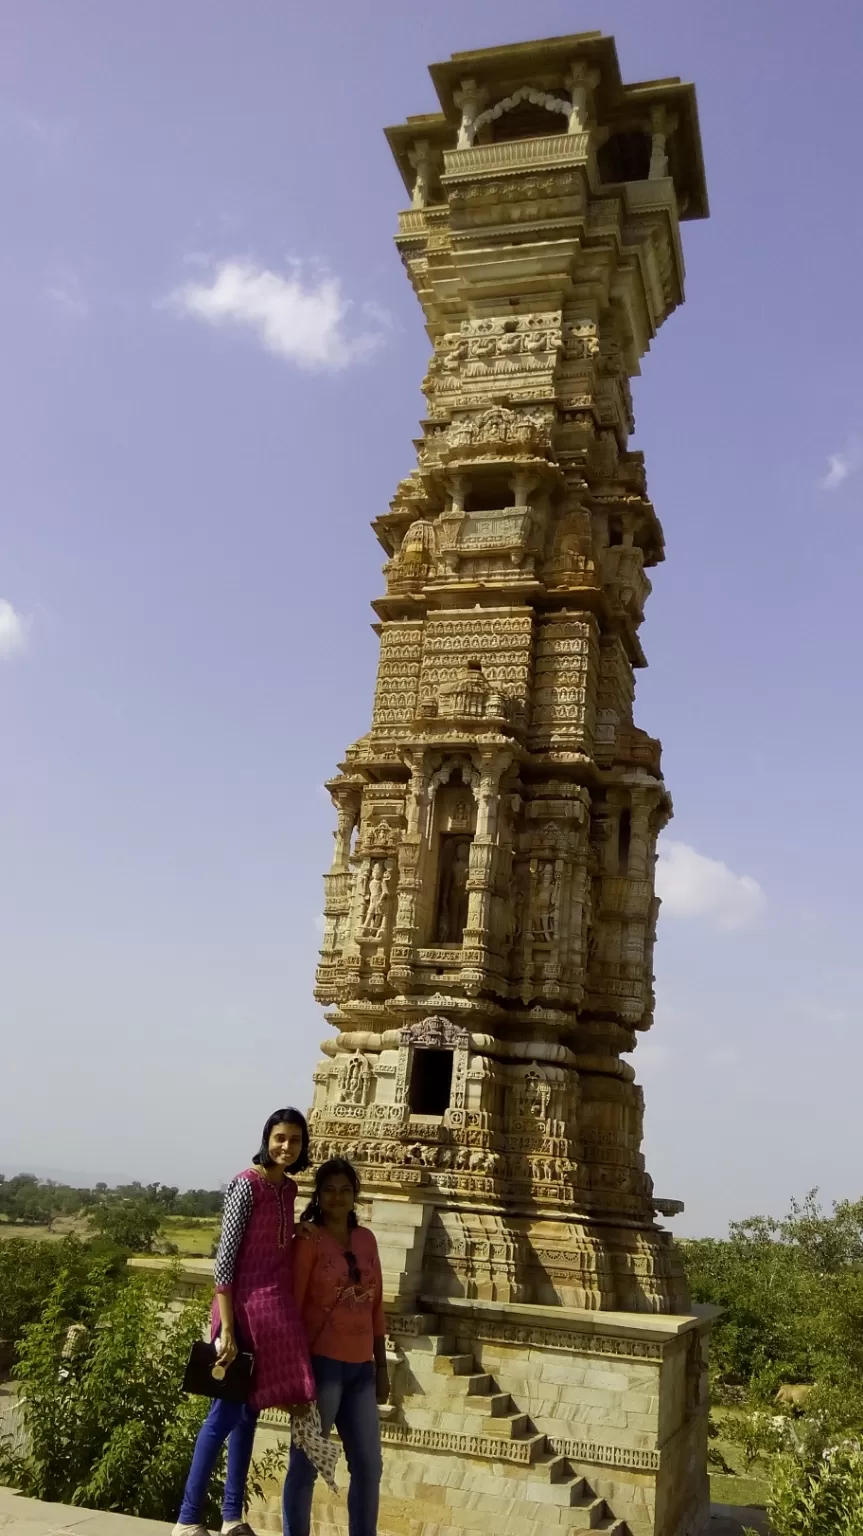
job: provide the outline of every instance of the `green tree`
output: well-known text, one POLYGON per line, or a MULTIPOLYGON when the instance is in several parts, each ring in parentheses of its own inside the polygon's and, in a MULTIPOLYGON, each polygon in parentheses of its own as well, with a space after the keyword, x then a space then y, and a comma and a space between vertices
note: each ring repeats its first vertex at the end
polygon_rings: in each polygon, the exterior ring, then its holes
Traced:
POLYGON ((9 1238, 0 1242, 0 1340, 10 1346, 16 1346, 25 1327, 39 1318, 47 1297, 61 1272, 67 1275, 66 1289, 70 1310, 70 1321, 77 1321, 87 1287, 94 1271, 105 1275, 106 1283, 118 1284, 125 1271, 125 1254, 118 1255, 102 1247, 95 1249, 71 1236, 55 1243, 23 1238, 9 1238))
MULTIPOLYGON (((135 1276, 118 1290, 103 1273, 94 1270, 82 1296, 77 1278, 64 1269, 56 1279, 39 1320, 25 1329, 19 1352, 18 1375, 27 1448, 22 1456, 0 1448, 0 1482, 9 1482, 30 1497, 166 1520, 175 1518, 206 1402, 183 1395, 180 1384, 191 1342, 202 1334, 206 1304, 189 1302, 179 1313, 167 1311, 175 1286, 175 1275, 135 1276), (71 1322, 80 1325, 70 1336, 71 1322)), ((218 1518, 219 1487, 215 1482, 205 1517, 212 1525, 218 1518)))
POLYGON ((122 1199, 108 1198, 90 1210, 89 1219, 95 1230, 114 1243, 132 1252, 142 1253, 151 1251, 165 1214, 163 1208, 144 1197, 132 1199, 122 1199))

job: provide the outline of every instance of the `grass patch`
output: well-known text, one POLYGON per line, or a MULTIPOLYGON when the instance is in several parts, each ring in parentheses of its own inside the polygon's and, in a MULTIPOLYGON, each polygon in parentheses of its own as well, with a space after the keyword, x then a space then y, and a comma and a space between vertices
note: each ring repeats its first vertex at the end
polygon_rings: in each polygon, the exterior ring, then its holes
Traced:
POLYGON ((213 1244, 217 1239, 220 1229, 220 1218, 216 1216, 195 1218, 185 1217, 166 1217, 162 1223, 161 1234, 166 1241, 175 1244, 180 1256, 210 1258, 213 1244))
POLYGON ((766 1501, 768 1485, 766 1480, 749 1475, 731 1476, 723 1474, 710 1474, 710 1495, 712 1503, 741 1507, 764 1508, 766 1501))

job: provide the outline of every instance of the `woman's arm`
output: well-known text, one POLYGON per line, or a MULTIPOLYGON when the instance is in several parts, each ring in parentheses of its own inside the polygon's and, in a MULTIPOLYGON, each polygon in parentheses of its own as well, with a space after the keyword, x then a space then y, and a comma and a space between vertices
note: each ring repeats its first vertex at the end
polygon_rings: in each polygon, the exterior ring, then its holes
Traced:
POLYGON ((386 1321, 383 1309, 383 1296, 382 1275, 377 1245, 373 1235, 369 1233, 373 1245, 374 1295, 373 1325, 374 1343, 374 1357, 376 1369, 376 1394, 377 1402, 382 1405, 388 1401, 390 1389, 386 1347, 386 1321))
POLYGON ((238 1176, 229 1185, 224 1202, 221 1233, 214 1268, 217 1304, 220 1318, 220 1360, 228 1366, 237 1354, 233 1305, 231 1292, 237 1260, 253 1206, 253 1197, 250 1182, 242 1176, 238 1176))
MULTIPOLYGON (((302 1317, 311 1276, 317 1257, 317 1242, 296 1235, 292 1247, 293 1293, 297 1309, 302 1317)), ((316 1237, 320 1236, 316 1228, 316 1237)))

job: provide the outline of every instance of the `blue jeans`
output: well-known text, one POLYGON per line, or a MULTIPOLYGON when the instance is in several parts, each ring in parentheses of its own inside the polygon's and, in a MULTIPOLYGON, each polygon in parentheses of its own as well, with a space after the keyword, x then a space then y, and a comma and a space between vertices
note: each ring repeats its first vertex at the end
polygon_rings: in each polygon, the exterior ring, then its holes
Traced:
POLYGON ((215 1399, 198 1435, 177 1523, 193 1525, 202 1521, 206 1494, 223 1445, 228 1440, 227 1470, 222 1507, 224 1521, 242 1520, 245 1492, 258 1414, 244 1405, 215 1399))
MULTIPOLYGON (((324 1435, 336 1426, 346 1458, 350 1479, 347 1501, 349 1536, 376 1536, 382 1462, 374 1363, 353 1364, 313 1355, 311 1361, 317 1388, 317 1401, 324 1435)), ((283 1536, 309 1536, 312 1502, 316 1470, 302 1450, 292 1445, 283 1495, 283 1536)))

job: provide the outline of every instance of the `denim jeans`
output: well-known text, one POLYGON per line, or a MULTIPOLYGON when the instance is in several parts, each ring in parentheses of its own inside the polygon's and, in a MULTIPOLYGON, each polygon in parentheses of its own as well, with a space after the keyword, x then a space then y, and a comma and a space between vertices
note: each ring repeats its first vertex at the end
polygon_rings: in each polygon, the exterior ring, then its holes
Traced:
MULTIPOLYGON (((356 1364, 313 1355, 311 1361, 317 1387, 317 1401, 324 1434, 336 1427, 345 1453, 350 1479, 347 1501, 349 1536, 376 1536, 380 1485, 382 1466, 375 1366, 372 1362, 356 1364)), ((312 1501, 316 1470, 301 1449, 292 1445, 283 1495, 283 1536, 309 1536, 312 1501)))
POLYGON ((258 1413, 244 1405, 215 1399, 199 1433, 177 1523, 193 1525, 202 1521, 206 1494, 223 1445, 228 1440, 227 1470, 222 1507, 224 1520, 241 1520, 258 1413))

